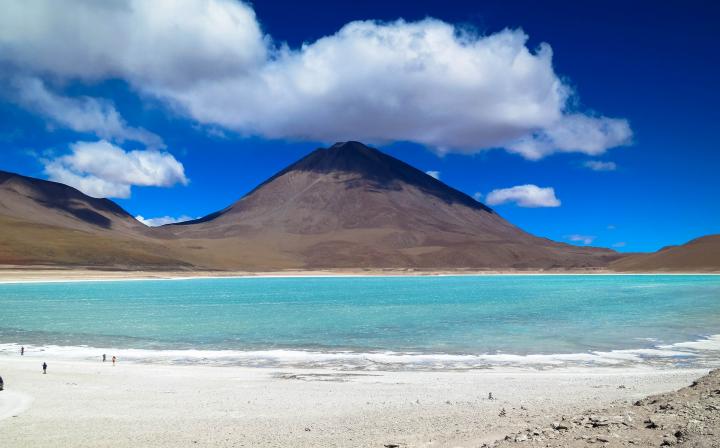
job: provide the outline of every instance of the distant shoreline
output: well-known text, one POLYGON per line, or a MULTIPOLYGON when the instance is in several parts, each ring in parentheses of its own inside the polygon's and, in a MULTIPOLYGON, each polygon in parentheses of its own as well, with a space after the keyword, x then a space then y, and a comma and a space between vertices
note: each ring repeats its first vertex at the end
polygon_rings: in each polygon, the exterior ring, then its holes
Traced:
POLYGON ((417 270, 395 269, 343 269, 313 270, 251 271, 155 271, 105 270, 85 268, 72 269, 0 268, 0 284, 77 282, 118 281, 133 280, 183 280, 206 279, 257 278, 336 278, 359 277, 405 277, 492 276, 583 276, 591 275, 606 276, 673 275, 678 276, 701 275, 720 275, 720 272, 618 272, 607 270, 577 270, 563 271, 521 270, 417 270))

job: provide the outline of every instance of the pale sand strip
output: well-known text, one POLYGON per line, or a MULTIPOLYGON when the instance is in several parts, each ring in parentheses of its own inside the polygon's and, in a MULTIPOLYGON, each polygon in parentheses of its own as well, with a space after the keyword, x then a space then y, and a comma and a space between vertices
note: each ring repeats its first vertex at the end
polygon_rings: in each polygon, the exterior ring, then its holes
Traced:
POLYGON ((32 401, 32 397, 24 393, 15 391, 3 390, 5 391, 0 392, 0 420, 17 416, 28 408, 32 401))
POLYGON ((306 277, 383 277, 452 276, 471 276, 494 275, 522 276, 533 275, 543 276, 556 275, 609 275, 618 276, 655 275, 720 275, 716 272, 671 272, 623 273, 604 270, 543 271, 523 270, 424 270, 402 269, 354 269, 320 270, 292 270, 265 272, 227 271, 120 271, 85 269, 67 269, 17 268, 0 266, 0 284, 11 283, 64 282, 138 280, 156 280, 160 279, 175 280, 206 278, 283 278, 306 277))
POLYGON ((9 448, 33 446, 52 447, 163 447, 201 446, 290 447, 381 447, 386 443, 428 447, 472 447, 532 424, 547 424, 559 414, 570 414, 589 408, 598 408, 616 400, 629 401, 651 394, 676 389, 703 375, 707 370, 587 369, 540 371, 507 370, 440 372, 336 372, 325 370, 274 369, 133 364, 51 360, 47 375, 41 374, 40 360, 0 355, 0 372, 10 391, 33 396, 32 406, 17 416, 0 421, 0 446, 9 448), (508 416, 498 416, 503 407, 508 416), (498 399, 487 400, 488 392, 498 399))

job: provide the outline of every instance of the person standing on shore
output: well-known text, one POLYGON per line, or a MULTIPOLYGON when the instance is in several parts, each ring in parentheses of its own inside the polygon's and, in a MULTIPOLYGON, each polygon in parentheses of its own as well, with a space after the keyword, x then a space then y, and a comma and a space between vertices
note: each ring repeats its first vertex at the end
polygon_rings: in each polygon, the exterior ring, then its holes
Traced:
POLYGON ((21 348, 20 352, 21 356, 24 356, 25 349, 24 346, 21 346, 21 348))
POLYGON ((113 355, 112 359, 112 363, 114 367, 115 366, 116 360, 116 356, 113 355))
POLYGON ((102 357, 102 361, 105 362, 106 362, 106 354, 103 354, 102 357))
POLYGON ((43 374, 46 374, 47 372, 47 363, 45 362, 44 361, 42 366, 43 370, 43 374))

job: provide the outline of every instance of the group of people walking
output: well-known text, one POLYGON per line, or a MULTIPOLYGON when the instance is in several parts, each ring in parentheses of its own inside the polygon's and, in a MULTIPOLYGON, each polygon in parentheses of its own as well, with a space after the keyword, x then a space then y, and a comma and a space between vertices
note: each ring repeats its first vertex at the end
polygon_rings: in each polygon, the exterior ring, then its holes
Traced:
MULTIPOLYGON (((47 374, 47 368, 48 366, 46 362, 43 362, 42 366, 43 372, 43 374, 47 374)), ((23 356, 24 356, 25 352, 25 347, 23 346, 21 346, 20 351, 20 355, 23 356)))
MULTIPOLYGON (((42 366, 43 374, 47 374, 47 370, 48 366, 46 362, 43 362, 42 366)), ((25 352, 25 347, 23 346, 21 346, 20 351, 20 355, 23 356, 24 356, 25 352)))
MULTIPOLYGON (((46 362, 43 362, 42 366, 43 372, 43 374, 47 374, 47 368, 48 366, 46 362)), ((25 347, 23 346, 21 346, 20 353, 21 356, 24 356, 25 352, 25 347)))
MULTIPOLYGON (((42 363, 42 368, 43 374, 47 374, 48 365, 46 361, 42 363)), ((0 391, 4 391, 4 381, 1 375, 0 377, 0 391)), ((115 366, 117 360, 116 356, 113 355, 111 358, 112 365, 115 366)), ((20 355, 24 357, 25 351, 25 347, 21 345, 20 351, 20 355)), ((106 362, 107 358, 106 354, 102 354, 102 362, 106 362)))
MULTIPOLYGON (((46 362, 43 362, 42 366, 43 374, 47 374, 47 370, 48 366, 46 362)), ((25 347, 21 345, 20 351, 20 355, 24 357, 25 351, 25 347)), ((112 365, 115 366, 117 360, 116 356, 113 355, 111 359, 112 365)), ((3 382, 2 377, 0 377, 0 392, 1 390, 2 392, 4 383, 3 382)), ((102 354, 102 362, 106 362, 107 358, 106 354, 102 354)))

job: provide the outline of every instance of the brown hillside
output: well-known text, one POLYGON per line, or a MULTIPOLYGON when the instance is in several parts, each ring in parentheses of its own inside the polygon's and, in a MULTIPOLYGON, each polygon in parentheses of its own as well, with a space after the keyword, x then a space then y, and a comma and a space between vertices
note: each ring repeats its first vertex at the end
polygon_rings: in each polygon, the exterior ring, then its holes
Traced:
POLYGON ((654 271, 663 272, 720 272, 720 233, 695 239, 683 245, 666 247, 654 253, 629 255, 611 263, 610 268, 617 271, 634 272, 649 272, 654 271))
POLYGON ((0 171, 0 265, 65 266, 99 267, 125 269, 154 268, 181 268, 189 266, 164 243, 149 235, 149 229, 137 221, 123 209, 110 200, 92 198, 71 187, 62 184, 0 171))

